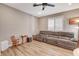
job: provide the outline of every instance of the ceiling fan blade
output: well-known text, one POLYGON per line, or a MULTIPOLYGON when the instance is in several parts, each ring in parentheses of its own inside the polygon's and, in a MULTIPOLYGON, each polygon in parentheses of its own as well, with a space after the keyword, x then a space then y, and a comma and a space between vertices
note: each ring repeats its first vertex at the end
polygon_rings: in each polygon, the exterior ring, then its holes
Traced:
POLYGON ((35 3, 34 2, 33 7, 40 6, 42 6, 42 10, 45 10, 45 7, 48 6, 55 7, 55 5, 47 3, 45 3, 39 4, 35 3))
POLYGON ((43 5, 42 4, 38 4, 34 3, 33 5, 34 7, 39 6, 43 5))
POLYGON ((51 4, 47 4, 47 6, 55 7, 55 5, 51 4))

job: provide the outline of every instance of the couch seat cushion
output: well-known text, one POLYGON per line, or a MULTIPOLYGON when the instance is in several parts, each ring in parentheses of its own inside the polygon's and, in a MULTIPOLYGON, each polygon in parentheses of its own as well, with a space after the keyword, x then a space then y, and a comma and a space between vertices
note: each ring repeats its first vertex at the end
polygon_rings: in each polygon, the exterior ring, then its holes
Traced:
POLYGON ((71 49, 72 50, 76 48, 77 44, 76 42, 72 42, 71 40, 68 40, 61 39, 57 40, 58 47, 59 46, 65 48, 71 49))
POLYGON ((58 38, 59 36, 52 35, 48 35, 48 37, 53 37, 58 38))
POLYGON ((58 39, 58 37, 45 37, 48 39, 58 39))
POLYGON ((63 40, 67 39, 65 40, 71 40, 71 38, 69 37, 59 36, 59 39, 65 39, 63 40))
POLYGON ((57 45, 57 40, 59 39, 53 38, 49 37, 51 38, 46 38, 47 42, 46 43, 54 45, 57 45))

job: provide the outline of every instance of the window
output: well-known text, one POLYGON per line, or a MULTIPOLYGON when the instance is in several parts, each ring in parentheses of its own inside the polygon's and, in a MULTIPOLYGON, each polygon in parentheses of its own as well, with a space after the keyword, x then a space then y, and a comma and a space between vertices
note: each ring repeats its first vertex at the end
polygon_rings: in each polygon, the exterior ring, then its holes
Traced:
POLYGON ((48 30, 50 31, 54 31, 54 18, 49 18, 48 21, 48 30))

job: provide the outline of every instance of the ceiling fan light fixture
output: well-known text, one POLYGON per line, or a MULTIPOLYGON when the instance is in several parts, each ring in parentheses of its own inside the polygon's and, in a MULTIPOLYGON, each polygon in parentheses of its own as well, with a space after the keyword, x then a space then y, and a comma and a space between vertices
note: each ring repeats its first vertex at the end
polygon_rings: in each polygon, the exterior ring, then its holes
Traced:
POLYGON ((45 6, 43 6, 42 9, 43 11, 45 8, 45 6))

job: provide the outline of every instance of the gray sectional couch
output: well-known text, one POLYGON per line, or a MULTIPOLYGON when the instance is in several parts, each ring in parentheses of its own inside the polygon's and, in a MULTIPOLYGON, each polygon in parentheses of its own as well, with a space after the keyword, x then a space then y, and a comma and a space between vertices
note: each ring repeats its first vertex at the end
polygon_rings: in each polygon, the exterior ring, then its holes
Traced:
POLYGON ((33 35, 33 39, 38 41, 43 42, 54 45, 64 48, 72 50, 76 48, 77 44, 77 42, 74 38, 74 34, 69 32, 59 32, 45 31, 40 31, 40 33, 36 35, 33 35))

